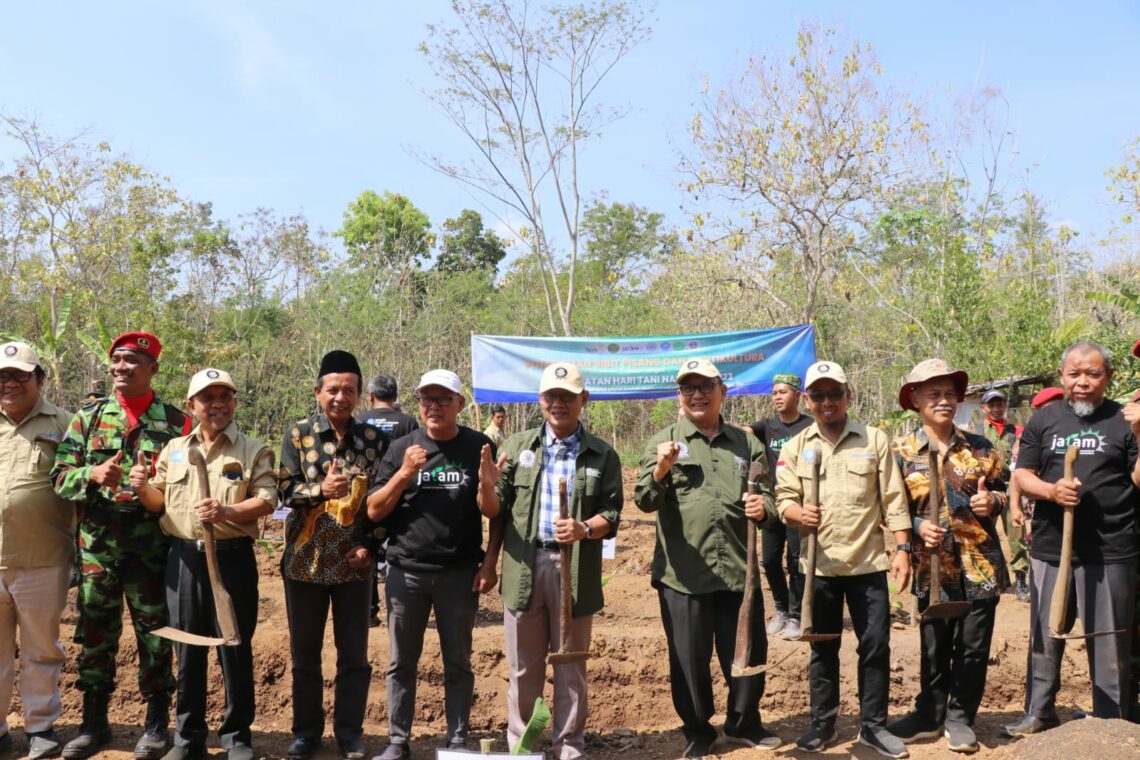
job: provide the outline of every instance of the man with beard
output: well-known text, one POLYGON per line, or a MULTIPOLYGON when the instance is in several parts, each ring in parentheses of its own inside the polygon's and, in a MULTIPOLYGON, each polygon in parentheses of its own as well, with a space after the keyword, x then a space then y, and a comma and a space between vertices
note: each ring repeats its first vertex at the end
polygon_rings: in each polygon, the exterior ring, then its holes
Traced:
POLYGON ((370 524, 363 504, 368 482, 377 467, 384 442, 377 428, 357 422, 352 416, 364 386, 357 358, 347 351, 335 350, 323 355, 313 393, 320 410, 291 426, 282 443, 278 488, 281 500, 292 510, 287 520, 282 566, 292 661, 292 741, 287 757, 298 760, 311 756, 319 748, 325 725, 322 665, 325 626, 331 609, 336 656, 333 732, 342 756, 351 760, 363 758, 363 719, 372 669, 367 657, 368 617, 373 562, 367 546, 370 524))
MULTIPOLYGON (((799 568, 800 538, 798 528, 778 520, 767 523, 762 533, 762 554, 761 561, 773 598, 776 614, 766 630, 769 636, 781 635, 788 640, 798 638, 800 631, 800 608, 804 586, 804 577, 799 568), (782 563, 785 547, 788 578, 786 582, 782 563)), ((766 449, 773 488, 779 455, 784 444, 811 423, 812 419, 800 412, 801 378, 796 374, 778 374, 773 377, 772 402, 777 416, 751 424, 751 429, 766 449)))
MULTIPOLYGON (((861 726, 858 740, 886 757, 901 758, 909 755, 904 744, 887 730, 890 656, 890 610, 887 571, 898 588, 904 587, 909 576, 911 521, 907 508, 902 476, 891 452, 889 438, 881 430, 860 424, 847 416, 851 393, 843 367, 824 360, 809 367, 805 379, 805 395, 815 422, 783 446, 777 477, 777 506, 781 519, 818 531, 814 619, 806 622, 818 633, 840 633, 843 622, 843 606, 845 600, 858 642, 858 676, 861 726), (817 505, 806 501, 806 486, 813 479, 815 445, 820 446, 820 488, 817 505), (893 558, 887 556, 883 525, 894 535, 895 551, 893 558)), ((811 719, 808 731, 797 740, 797 747, 804 752, 820 752, 835 740, 840 697, 840 638, 813 642, 810 666, 811 719)))
POLYGON ((1128 665, 1137 563, 1136 512, 1140 507, 1140 464, 1137 453, 1140 413, 1122 413, 1121 405, 1105 397, 1114 371, 1107 351, 1096 343, 1081 341, 1067 348, 1061 358, 1060 376, 1068 401, 1043 408, 1030 420, 1022 437, 1017 477, 1022 496, 1036 500, 1032 521, 1030 662, 1027 680, 1027 715, 1002 729, 1007 737, 1031 734, 1060 724, 1055 708, 1065 641, 1048 636, 1048 618, 1060 560, 1063 506, 1074 507, 1072 554, 1073 590, 1085 632, 1124 630, 1119 634, 1087 639, 1086 645, 1093 696, 1093 717, 1122 718, 1128 695, 1128 665), (1081 448, 1071 481, 1063 476, 1066 449, 1075 442, 1081 448))
POLYGON ((150 386, 159 369, 160 342, 156 336, 143 332, 128 332, 117 337, 111 344, 110 361, 113 389, 111 396, 85 404, 74 416, 59 446, 51 476, 61 498, 84 502, 78 529, 82 573, 77 600, 79 616, 75 640, 82 646, 77 665, 77 688, 84 693, 82 722, 77 736, 62 749, 64 758, 89 758, 113 738, 107 714, 110 695, 115 687, 116 658, 122 626, 122 605, 124 596, 134 625, 139 657, 138 688, 148 703, 144 729, 135 747, 135 758, 156 760, 165 753, 168 741, 168 710, 175 683, 172 673, 171 643, 148 632, 169 623, 163 577, 170 542, 160 529, 158 515, 147 511, 129 486, 129 471, 141 455, 152 462, 167 442, 190 431, 191 418, 158 398, 150 386))
POLYGON ((945 619, 923 618, 920 629, 920 688, 914 710, 888 728, 905 743, 945 735, 952 751, 972 753, 980 748, 972 728, 983 695, 997 605, 1008 577, 994 519, 1005 503, 1002 459, 988 439, 959 429, 953 424, 958 402, 963 399, 969 379, 964 371, 953 371, 942 359, 929 359, 915 366, 898 394, 901 408, 919 412, 922 424, 916 431, 895 440, 892 446, 904 476, 915 533, 921 537, 924 546, 913 553, 913 589, 922 613, 930 605, 931 553, 938 551, 941 563, 941 598, 948 601, 967 601, 971 604, 965 617, 945 619), (939 511, 932 510, 931 485, 939 482, 939 501, 948 516, 948 525, 942 526, 939 511), (937 446, 937 482, 931 478, 931 446, 937 446))

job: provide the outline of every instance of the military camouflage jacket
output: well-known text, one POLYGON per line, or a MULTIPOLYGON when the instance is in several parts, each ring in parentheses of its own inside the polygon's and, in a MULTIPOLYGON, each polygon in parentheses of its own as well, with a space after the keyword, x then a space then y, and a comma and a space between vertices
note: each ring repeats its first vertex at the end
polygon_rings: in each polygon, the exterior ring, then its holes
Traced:
POLYGON ((66 500, 85 501, 84 522, 100 523, 131 520, 158 520, 158 515, 146 511, 129 486, 129 472, 135 462, 136 453, 143 453, 152 465, 167 442, 176 437, 187 434, 191 426, 191 418, 174 407, 164 403, 156 396, 134 428, 129 428, 126 413, 114 395, 84 405, 73 417, 57 449, 55 461, 50 476, 57 494, 66 500), (120 463, 123 473, 119 485, 98 487, 90 483, 91 468, 112 458, 118 452, 124 453, 120 463))
POLYGON ((369 545, 368 537, 373 526, 367 516, 364 501, 387 440, 375 427, 352 420, 344 438, 338 442, 335 431, 323 413, 317 413, 290 426, 282 444, 278 488, 282 502, 292 510, 286 522, 286 543, 282 559, 282 573, 292 580, 329 585, 372 578, 370 569, 354 570, 347 565, 346 556, 355 546, 369 545), (321 485, 334 458, 338 461, 338 469, 350 479, 350 493, 341 499, 324 499, 321 485))

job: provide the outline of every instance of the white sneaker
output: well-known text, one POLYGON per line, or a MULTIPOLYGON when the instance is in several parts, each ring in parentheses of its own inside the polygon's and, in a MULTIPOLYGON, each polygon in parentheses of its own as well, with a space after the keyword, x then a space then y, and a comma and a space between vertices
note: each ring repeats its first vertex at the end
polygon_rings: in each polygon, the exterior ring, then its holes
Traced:
POLYGON ((768 625, 766 631, 769 636, 775 636, 780 634, 785 628, 789 620, 785 612, 777 610, 776 615, 768 625))
POLYGON ((789 618, 782 632, 782 637, 787 640, 795 640, 800 636, 801 630, 800 621, 792 618, 789 618))

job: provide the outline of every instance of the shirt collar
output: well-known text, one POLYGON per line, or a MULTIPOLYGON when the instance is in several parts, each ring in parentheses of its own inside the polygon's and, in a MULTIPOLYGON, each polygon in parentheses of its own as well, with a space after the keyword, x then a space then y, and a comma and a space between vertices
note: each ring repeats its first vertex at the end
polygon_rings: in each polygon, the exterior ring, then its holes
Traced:
POLYGON ((544 447, 551 447, 560 444, 570 447, 576 447, 581 440, 582 426, 580 422, 574 433, 561 440, 556 439, 548 424, 544 422, 542 433, 542 443, 544 447))
MULTIPOLYGON (((691 439, 697 435, 705 436, 687 416, 682 416, 678 424, 678 432, 686 439, 691 439)), ((725 432, 726 426, 722 415, 718 419, 719 428, 717 434, 708 440, 712 440, 721 435, 725 432)))
MULTIPOLYGON (((235 444, 239 432, 235 421, 231 420, 227 427, 221 431, 220 435, 225 437, 230 445, 235 444)), ((191 434, 199 443, 205 443, 200 430, 201 425, 197 424, 191 434)))

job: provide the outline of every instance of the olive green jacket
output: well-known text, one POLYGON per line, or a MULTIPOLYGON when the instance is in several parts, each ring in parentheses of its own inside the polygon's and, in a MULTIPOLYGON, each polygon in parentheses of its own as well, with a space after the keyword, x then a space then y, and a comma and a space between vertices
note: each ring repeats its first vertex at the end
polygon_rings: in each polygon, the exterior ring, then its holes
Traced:
MULTIPOLYGON (((510 610, 521 611, 529 609, 533 593, 533 573, 541 498, 541 480, 543 473, 542 430, 541 426, 512 435, 500 450, 508 456, 495 489, 500 498, 504 532, 504 554, 502 572, 502 596, 505 604, 510 610)), ((623 503, 621 466, 618 455, 609 445, 583 428, 576 462, 569 507, 571 518, 584 520, 600 514, 611 524, 610 536, 616 535, 623 503)), ((571 567, 573 598, 573 616, 581 617, 594 614, 603 607, 601 568, 602 540, 584 540, 572 544, 571 567)))

